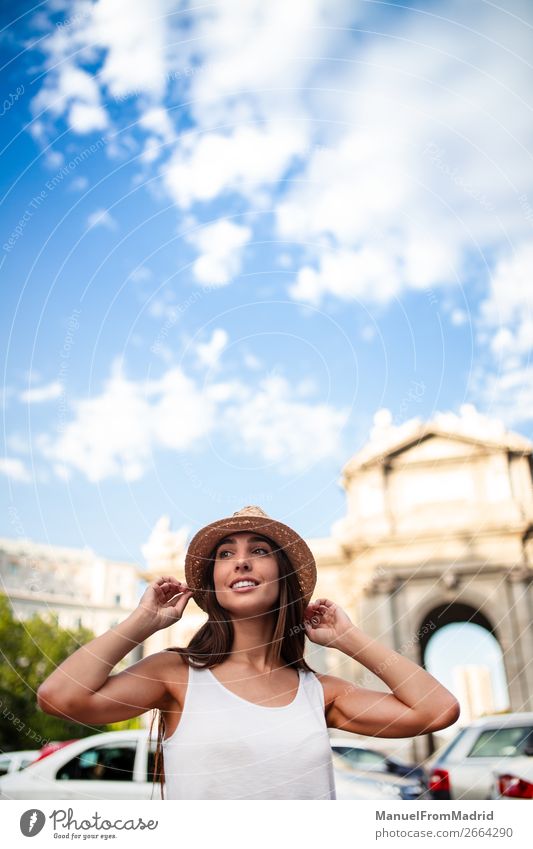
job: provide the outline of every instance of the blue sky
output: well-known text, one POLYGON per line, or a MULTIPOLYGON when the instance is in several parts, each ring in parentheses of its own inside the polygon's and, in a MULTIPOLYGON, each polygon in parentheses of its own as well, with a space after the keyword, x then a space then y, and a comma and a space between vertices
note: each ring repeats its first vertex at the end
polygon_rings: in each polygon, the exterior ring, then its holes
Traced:
POLYGON ((530 46, 532 19, 530 3, 445 2, 406 4, 313 0, 265 3, 218 2, 199 7, 163 0, 147 3, 55 1, 42 4, 3 4, 2 206, 0 343, 4 367, 0 535, 92 548, 109 557, 136 561, 157 518, 168 512, 175 528, 195 528, 254 502, 310 537, 327 535, 346 509, 339 478, 342 465, 365 443, 378 409, 389 408, 394 424, 474 404, 481 415, 502 419, 507 427, 531 436, 533 393, 528 367, 533 329, 531 306, 533 195, 530 46))

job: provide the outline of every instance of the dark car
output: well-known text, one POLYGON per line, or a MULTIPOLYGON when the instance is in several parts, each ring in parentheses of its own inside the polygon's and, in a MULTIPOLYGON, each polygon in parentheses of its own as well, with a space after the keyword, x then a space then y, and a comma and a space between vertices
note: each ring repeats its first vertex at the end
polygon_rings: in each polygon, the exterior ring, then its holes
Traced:
POLYGON ((361 746, 352 745, 346 738, 332 738, 330 742, 334 752, 346 759, 352 767, 365 770, 374 770, 417 780, 427 789, 427 777, 423 767, 413 764, 409 764, 394 756, 388 756, 376 750, 361 746))

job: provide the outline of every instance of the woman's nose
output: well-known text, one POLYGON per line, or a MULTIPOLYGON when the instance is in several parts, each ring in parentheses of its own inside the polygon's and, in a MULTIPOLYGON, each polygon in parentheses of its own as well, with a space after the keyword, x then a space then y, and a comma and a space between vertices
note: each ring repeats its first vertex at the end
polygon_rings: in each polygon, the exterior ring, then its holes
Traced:
POLYGON ((241 568, 246 571, 250 569, 251 567, 247 559, 246 558, 242 558, 236 561, 236 568, 241 568))

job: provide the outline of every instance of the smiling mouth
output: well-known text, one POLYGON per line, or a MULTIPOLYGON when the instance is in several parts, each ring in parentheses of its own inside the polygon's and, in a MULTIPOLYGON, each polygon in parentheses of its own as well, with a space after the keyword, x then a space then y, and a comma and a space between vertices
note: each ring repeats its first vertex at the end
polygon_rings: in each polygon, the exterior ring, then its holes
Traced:
POLYGON ((245 579, 236 581, 231 585, 230 590, 237 592, 243 592, 250 591, 254 589, 259 585, 258 582, 248 579, 245 579))

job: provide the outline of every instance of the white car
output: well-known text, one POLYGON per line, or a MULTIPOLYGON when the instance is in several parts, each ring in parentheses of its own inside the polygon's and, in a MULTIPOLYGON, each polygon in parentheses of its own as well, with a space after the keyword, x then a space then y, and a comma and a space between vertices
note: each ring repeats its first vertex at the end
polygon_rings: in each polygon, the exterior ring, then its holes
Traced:
POLYGON ((432 799, 474 800, 491 799, 493 772, 512 773, 514 764, 533 755, 533 712, 489 715, 476 720, 459 730, 453 739, 431 758, 426 765, 429 775, 429 794, 432 799))
MULTIPOLYGON (((6 775, 0 779, 0 799, 121 799, 161 799, 159 783, 152 780, 156 745, 155 739, 149 741, 147 730, 129 730, 99 733, 73 742, 38 761, 23 771, 6 775)), ((360 771, 350 767, 342 757, 333 753, 337 799, 399 800, 410 797, 404 795, 409 781, 395 776, 360 771)))
POLYGON ((0 753, 0 776, 19 771, 31 764, 39 755, 39 749, 34 750, 24 750, 9 752, 0 753))
POLYGON ((159 783, 153 784, 152 779, 156 741, 152 740, 149 748, 148 733, 144 729, 101 733, 75 741, 40 760, 21 772, 9 774, 0 779, 0 799, 160 799, 159 783))
POLYGON ((504 768, 501 767, 493 772, 492 799, 512 799, 533 800, 533 757, 516 757, 504 768))

